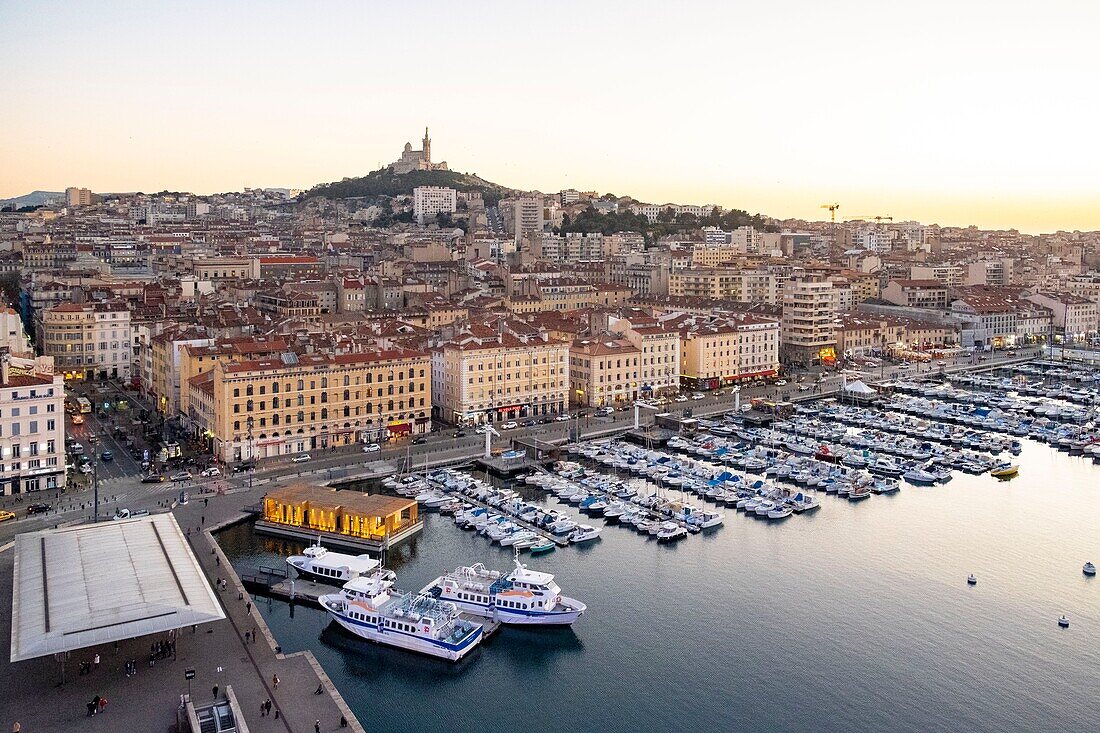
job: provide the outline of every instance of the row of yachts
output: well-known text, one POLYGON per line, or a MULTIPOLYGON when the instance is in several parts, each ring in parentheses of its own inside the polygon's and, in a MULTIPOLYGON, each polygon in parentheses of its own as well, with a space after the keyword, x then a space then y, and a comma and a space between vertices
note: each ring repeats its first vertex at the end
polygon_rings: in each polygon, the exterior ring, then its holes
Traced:
MULTIPOLYGON (((938 403, 951 402, 979 409, 975 416, 984 418, 989 410, 996 410, 1018 422, 1027 422, 1035 418, 1044 418, 1057 423, 1082 424, 1094 421, 1100 414, 1097 409, 1049 399, 1022 396, 1013 390, 990 392, 979 389, 963 389, 948 383, 903 382, 893 384, 894 391, 921 397, 938 403)), ((974 415, 973 410, 965 411, 974 415)))

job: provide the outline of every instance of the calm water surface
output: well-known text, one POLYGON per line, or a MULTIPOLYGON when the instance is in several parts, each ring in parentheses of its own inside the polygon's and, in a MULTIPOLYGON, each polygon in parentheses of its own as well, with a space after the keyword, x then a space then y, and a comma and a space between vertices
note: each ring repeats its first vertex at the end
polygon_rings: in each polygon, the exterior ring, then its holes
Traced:
MULTIPOLYGON (((311 649, 368 730, 489 731, 529 727, 570 731, 1008 731, 1095 731, 1100 729, 1100 584, 1080 572, 1085 560, 1100 562, 1100 465, 1027 441, 1018 478, 1009 482, 960 474, 943 487, 913 487, 855 504, 823 494, 821 511, 773 525, 727 510, 725 526, 668 548, 625 528, 607 527, 598 543, 525 560, 531 567, 555 573, 564 593, 588 603, 589 611, 571 630, 505 629, 458 665, 364 643, 336 630, 321 610, 260 599, 259 608, 286 651, 311 649), (1067 631, 1055 626, 1062 612, 1073 622, 1067 631), (974 588, 964 582, 971 571, 979 578, 974 588)), ((389 558, 403 589, 417 590, 446 570, 479 561, 507 571, 511 553, 437 515, 429 515, 422 535, 389 558)), ((238 570, 278 562, 301 545, 256 536, 243 524, 220 537, 238 570)))

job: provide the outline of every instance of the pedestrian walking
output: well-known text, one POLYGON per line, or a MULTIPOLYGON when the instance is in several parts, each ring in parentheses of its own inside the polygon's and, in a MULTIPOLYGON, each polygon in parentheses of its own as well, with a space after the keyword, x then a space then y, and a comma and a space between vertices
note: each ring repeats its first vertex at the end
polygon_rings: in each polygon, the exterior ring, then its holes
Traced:
POLYGON ((252 642, 254 643, 256 642, 257 630, 254 628, 252 632, 252 642))
POLYGON ((204 498, 204 508, 208 506, 208 498, 204 498))
POLYGON ((250 614, 252 603, 251 605, 251 601, 246 602, 246 613, 250 614))
POLYGON ((319 683, 314 693, 316 695, 322 695, 323 693, 323 685, 319 683))
POLYGON ((267 708, 267 702, 266 700, 261 703, 261 717, 262 717, 266 716, 267 708))
POLYGON ((341 715, 340 722, 340 728, 347 728, 348 726, 348 721, 346 717, 347 716, 341 715))
POLYGON ((205 516, 201 514, 200 519, 200 526, 204 525, 205 520, 205 516))
POLYGON ((249 642, 250 636, 250 631, 247 631, 246 629, 245 635, 245 639, 246 643, 249 642))
POLYGON ((100 663, 100 656, 98 653, 94 655, 93 662, 93 669, 97 670, 100 663))
POLYGON ((218 556, 216 556, 216 565, 220 567, 220 557, 218 556))
POLYGON ((219 689, 219 685, 214 685, 212 689, 213 694, 213 698, 216 700, 218 697, 219 689))
POLYGON ((315 733, 320 733, 320 723, 319 719, 315 719, 314 729, 315 733))
POLYGON ((273 685, 273 689, 277 689, 280 680, 277 674, 273 674, 272 681, 273 685))

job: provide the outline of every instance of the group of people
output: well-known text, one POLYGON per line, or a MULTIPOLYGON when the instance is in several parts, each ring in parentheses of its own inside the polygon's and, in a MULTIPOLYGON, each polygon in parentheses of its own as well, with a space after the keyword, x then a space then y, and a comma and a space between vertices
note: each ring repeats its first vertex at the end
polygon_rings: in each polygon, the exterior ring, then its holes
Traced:
POLYGON ((87 716, 91 716, 103 712, 107 704, 107 699, 97 694, 93 699, 86 704, 87 712, 87 716))

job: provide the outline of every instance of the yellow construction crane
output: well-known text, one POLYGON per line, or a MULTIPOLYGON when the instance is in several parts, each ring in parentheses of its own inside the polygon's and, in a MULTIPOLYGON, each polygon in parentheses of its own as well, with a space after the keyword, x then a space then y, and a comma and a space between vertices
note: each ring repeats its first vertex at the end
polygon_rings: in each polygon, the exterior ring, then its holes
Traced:
POLYGON ((831 221, 834 225, 836 221, 835 217, 835 213, 840 207, 839 203, 835 203, 831 204, 823 204, 819 207, 830 211, 831 221))
POLYGON ((884 221, 893 221, 893 216, 878 216, 862 215, 847 218, 847 221, 875 221, 876 223, 880 223, 884 221))

